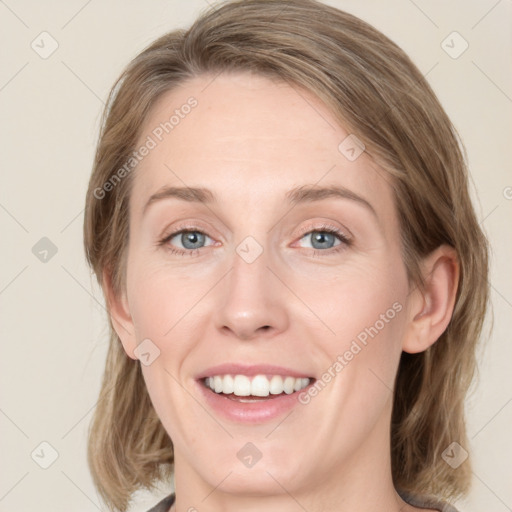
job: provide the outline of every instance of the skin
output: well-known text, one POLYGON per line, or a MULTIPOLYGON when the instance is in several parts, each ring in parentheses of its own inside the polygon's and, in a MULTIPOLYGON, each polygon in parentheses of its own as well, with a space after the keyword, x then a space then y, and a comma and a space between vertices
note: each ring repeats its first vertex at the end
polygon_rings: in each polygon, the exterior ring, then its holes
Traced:
POLYGON ((422 262, 427 281, 423 294, 408 281, 401 254, 399 224, 388 176, 364 153, 352 163, 337 148, 348 134, 316 97, 295 87, 245 73, 217 76, 200 76, 165 94, 155 105, 145 121, 140 143, 192 95, 199 103, 143 160, 135 173, 130 205, 130 230, 125 293, 114 298, 107 274, 105 281, 111 315, 126 352, 134 360, 136 346, 147 337, 160 349, 160 356, 149 366, 141 365, 151 400, 174 444, 176 503, 172 510, 225 511, 402 511, 419 510, 402 501, 393 487, 390 462, 389 430, 394 381, 401 351, 421 352, 437 341, 451 318, 458 279, 457 257, 449 247, 440 247, 422 262), (288 417, 244 426, 215 415, 199 395, 195 378, 200 370, 226 362, 279 364, 319 378, 346 351, 358 334, 374 324, 396 302, 403 308, 308 404, 296 407, 288 417), (286 202, 285 194, 295 186, 343 186, 371 203, 375 213, 355 200, 332 198, 293 206, 286 202), (218 196, 218 202, 206 205, 173 198, 156 202, 142 215, 147 199, 165 185, 206 187, 218 196), (171 254, 170 247, 184 250, 178 235, 161 247, 156 243, 183 221, 207 235, 204 246, 192 255, 171 254), (335 239, 333 248, 313 250, 312 232, 328 224, 351 238, 348 245, 335 239), (235 249, 249 235, 263 247, 263 253, 252 263, 245 262, 235 249), (263 454, 254 467, 246 468, 235 455, 249 441, 263 454))

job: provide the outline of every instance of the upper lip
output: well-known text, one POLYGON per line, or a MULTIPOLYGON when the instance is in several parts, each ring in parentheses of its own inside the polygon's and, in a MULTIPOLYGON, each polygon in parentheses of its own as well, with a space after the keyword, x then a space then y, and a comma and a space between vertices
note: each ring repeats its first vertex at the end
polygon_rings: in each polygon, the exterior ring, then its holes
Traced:
POLYGON ((297 378, 311 378, 311 375, 301 371, 285 367, 267 364, 258 364, 244 365, 237 363, 226 363, 217 365, 204 370, 196 377, 199 380, 218 375, 244 375, 250 377, 258 375, 272 375, 289 376, 297 378))

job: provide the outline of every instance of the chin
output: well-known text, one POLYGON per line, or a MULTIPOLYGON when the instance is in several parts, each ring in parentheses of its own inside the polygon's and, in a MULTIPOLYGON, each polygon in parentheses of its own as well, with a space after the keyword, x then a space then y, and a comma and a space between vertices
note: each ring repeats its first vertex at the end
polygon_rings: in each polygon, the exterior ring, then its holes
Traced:
POLYGON ((220 447, 221 457, 216 459, 217 453, 210 453, 207 459, 203 456, 197 458, 200 462, 198 469, 204 478, 213 488, 217 487, 224 492, 232 494, 239 494, 255 496, 268 496, 274 494, 281 494, 284 487, 289 493, 296 489, 303 488, 309 480, 303 473, 306 465, 303 455, 297 449, 291 447, 287 450, 277 450, 269 445, 268 448, 262 447, 260 451, 251 441, 235 442, 235 445, 243 447, 236 450, 231 447, 220 447), (236 454, 233 456, 226 456, 226 453, 236 454))

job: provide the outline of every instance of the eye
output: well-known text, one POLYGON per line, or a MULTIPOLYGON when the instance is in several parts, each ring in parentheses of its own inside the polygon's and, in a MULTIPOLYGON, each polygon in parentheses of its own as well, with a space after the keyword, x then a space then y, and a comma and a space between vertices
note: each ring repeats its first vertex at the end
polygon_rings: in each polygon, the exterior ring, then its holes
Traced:
MULTIPOLYGON (((299 241, 301 247, 312 249, 314 254, 321 253, 325 254, 334 253, 351 245, 351 239, 338 229, 330 226, 327 226, 307 231, 303 230, 303 234, 299 241)), ((216 245, 215 241, 200 230, 187 228, 176 230, 159 240, 158 245, 162 246, 173 254, 186 255, 194 255, 198 254, 199 250, 208 246, 216 245)))
MULTIPOLYGON (((159 245, 167 246, 172 253, 183 254, 193 254, 197 250, 207 246, 206 241, 209 240, 212 242, 214 241, 200 230, 182 229, 165 236, 159 243, 159 245)), ((213 245, 212 243, 207 245, 213 245)))
POLYGON ((308 234, 304 236, 301 240, 309 239, 312 248, 317 249, 329 249, 335 246, 337 240, 338 242, 337 246, 342 242, 336 239, 336 235, 331 232, 325 231, 313 231, 308 234))
POLYGON ((190 249, 196 249, 204 246, 207 237, 205 234, 198 231, 183 231, 178 233, 170 239, 170 242, 175 239, 181 244, 181 248, 190 249))
POLYGON ((321 253, 334 253, 351 245, 351 239, 338 229, 330 226, 324 226, 311 230, 305 231, 299 242, 302 247, 312 249, 314 254, 321 253))

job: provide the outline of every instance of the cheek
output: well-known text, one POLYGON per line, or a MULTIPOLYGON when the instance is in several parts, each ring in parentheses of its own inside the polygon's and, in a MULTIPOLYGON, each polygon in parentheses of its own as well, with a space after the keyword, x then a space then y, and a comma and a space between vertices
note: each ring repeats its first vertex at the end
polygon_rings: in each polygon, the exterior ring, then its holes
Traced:
POLYGON ((369 264, 361 267, 361 271, 351 268, 343 279, 338 280, 325 289, 317 304, 318 310, 323 312, 322 319, 336 335, 324 336, 321 341, 323 366, 326 372, 336 375, 332 389, 341 400, 347 399, 346 389, 351 389, 354 396, 361 396, 367 393, 371 396, 392 389, 402 346, 402 340, 406 324, 406 303, 408 288, 406 269, 399 265, 383 264, 369 264))
MULTIPOLYGON (((401 351, 401 342, 406 322, 406 301, 408 287, 405 273, 399 267, 392 272, 384 271, 385 266, 365 266, 366 272, 356 273, 352 267, 346 278, 325 288, 325 292, 317 304, 324 320, 336 334, 316 337, 316 348, 321 348, 321 352, 316 352, 320 371, 318 393, 303 397, 306 409, 311 406, 312 410, 320 411, 324 419, 318 438, 331 439, 335 457, 347 456, 352 448, 363 443, 390 404, 395 377, 401 351), (331 302, 329 309, 321 309, 323 303, 328 304, 330 298, 331 302)), ((302 428, 298 424, 297 433, 302 428)))
POLYGON ((319 316, 336 336, 329 337, 325 340, 331 340, 329 347, 341 348, 352 340, 357 339, 363 343, 379 334, 386 334, 386 337, 397 338, 402 330, 405 315, 400 313, 405 310, 405 303, 408 291, 407 275, 404 266, 382 258, 360 260, 342 267, 337 274, 324 281, 325 285, 310 289, 308 300, 319 316))
POLYGON ((349 289, 341 289, 337 295, 338 299, 338 307, 334 307, 330 310, 328 319, 331 323, 338 338, 345 341, 356 339, 364 345, 369 339, 385 333, 387 337, 394 338, 397 333, 401 331, 404 315, 399 314, 404 310, 404 302, 405 294, 394 287, 386 285, 375 280, 363 282, 359 282, 356 287, 349 289))
POLYGON ((137 340, 147 338, 160 340, 173 335, 173 331, 178 324, 181 330, 187 323, 193 315, 189 314, 204 293, 205 283, 191 278, 186 272, 166 269, 141 262, 137 267, 137 261, 134 259, 133 266, 134 271, 129 275, 127 284, 131 315, 136 330, 137 340))

